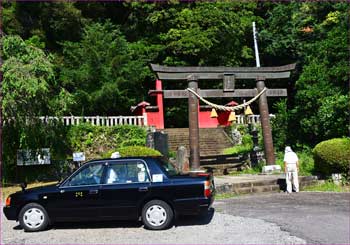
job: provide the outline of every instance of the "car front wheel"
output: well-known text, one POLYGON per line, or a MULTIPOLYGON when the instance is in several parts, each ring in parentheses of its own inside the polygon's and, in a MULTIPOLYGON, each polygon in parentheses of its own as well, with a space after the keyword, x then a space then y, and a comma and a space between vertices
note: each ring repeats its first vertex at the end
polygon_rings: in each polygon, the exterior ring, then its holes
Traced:
POLYGON ((29 203, 22 208, 19 214, 19 221, 22 228, 26 231, 30 231, 30 232, 43 230, 47 227, 49 223, 49 219, 48 215, 46 211, 40 204, 34 203, 29 203))
POLYGON ((153 200, 149 202, 143 207, 142 214, 142 220, 146 228, 154 230, 160 230, 168 228, 172 223, 173 221, 173 211, 171 207, 165 202, 160 200, 153 200))

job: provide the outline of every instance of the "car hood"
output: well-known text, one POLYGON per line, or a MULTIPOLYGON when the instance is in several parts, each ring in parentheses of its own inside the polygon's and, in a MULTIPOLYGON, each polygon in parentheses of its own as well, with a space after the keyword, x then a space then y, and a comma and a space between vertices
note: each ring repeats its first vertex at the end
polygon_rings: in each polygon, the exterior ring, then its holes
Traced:
POLYGON ((58 185, 56 184, 52 184, 50 185, 38 187, 30 188, 24 190, 24 193, 46 193, 56 191, 58 189, 58 185))

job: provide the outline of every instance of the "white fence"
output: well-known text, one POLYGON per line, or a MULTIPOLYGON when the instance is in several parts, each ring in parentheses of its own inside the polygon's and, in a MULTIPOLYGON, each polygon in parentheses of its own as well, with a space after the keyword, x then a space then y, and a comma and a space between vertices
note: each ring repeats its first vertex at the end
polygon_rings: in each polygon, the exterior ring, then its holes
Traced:
MULTIPOLYGON (((110 126, 125 125, 148 126, 147 121, 147 116, 146 114, 142 116, 109 116, 111 117, 105 116, 74 116, 52 117, 53 116, 40 117, 41 122, 48 122, 54 120, 59 120, 63 122, 63 124, 67 126, 72 125, 77 125, 84 122, 90 123, 93 125, 110 126)), ((251 115, 247 116, 241 115, 236 115, 236 119, 237 119, 236 123, 239 124, 251 123, 254 124, 260 124, 260 115, 251 115), (247 120, 247 122, 244 121, 247 120)), ((270 119, 276 116, 270 113, 270 119)))
MULTIPOLYGON (((259 124, 261 123, 260 119, 260 115, 251 115, 247 116, 241 115, 236 115, 237 122, 235 123, 240 124, 245 124, 245 117, 247 117, 247 123, 258 124, 259 124)), ((270 119, 275 117, 275 115, 274 114, 270 114, 269 117, 270 119)))
POLYGON ((93 125, 108 126, 124 125, 147 126, 147 116, 145 115, 143 116, 89 116, 72 116, 54 117, 48 116, 44 117, 40 117, 40 119, 43 123, 48 122, 54 120, 59 120, 63 122, 63 124, 67 126, 72 125, 77 125, 84 122, 89 123, 93 125))

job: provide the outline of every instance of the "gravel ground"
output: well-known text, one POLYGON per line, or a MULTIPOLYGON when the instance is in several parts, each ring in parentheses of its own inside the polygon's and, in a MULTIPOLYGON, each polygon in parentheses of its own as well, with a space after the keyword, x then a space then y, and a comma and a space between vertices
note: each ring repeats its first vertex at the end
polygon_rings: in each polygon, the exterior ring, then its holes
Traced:
POLYGON ((284 231, 286 231, 293 235, 305 240, 309 244, 350 244, 350 193, 312 192, 302 192, 293 194, 277 193, 268 193, 249 195, 244 195, 230 199, 220 200, 216 202, 216 210, 229 215, 263 220, 278 225, 284 231))
POLYGON ((250 218, 244 218, 218 212, 214 212, 213 214, 205 218, 200 219, 192 218, 181 218, 173 228, 163 231, 151 231, 144 229, 141 223, 129 222, 125 223, 117 222, 94 222, 93 224, 71 223, 62 223, 54 225, 51 229, 42 232, 32 233, 24 232, 16 222, 7 221, 3 214, 1 220, 1 244, 305 244, 306 242, 298 237, 292 236, 287 232, 281 230, 279 226, 258 219, 250 218))

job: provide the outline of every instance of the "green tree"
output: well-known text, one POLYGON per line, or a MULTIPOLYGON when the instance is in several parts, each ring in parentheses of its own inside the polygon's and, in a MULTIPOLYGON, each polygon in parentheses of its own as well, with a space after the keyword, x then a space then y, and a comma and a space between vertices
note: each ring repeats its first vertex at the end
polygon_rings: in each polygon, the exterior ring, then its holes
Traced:
POLYGON ((3 93, 3 111, 5 120, 13 118, 17 120, 31 120, 38 116, 53 115, 62 115, 65 111, 68 104, 72 103, 71 96, 66 90, 58 85, 55 76, 53 60, 53 56, 44 52, 41 48, 44 44, 36 35, 25 41, 21 37, 14 35, 9 35, 1 38, 2 50, 2 55, 4 62, 2 67, 3 77, 2 91, 3 93))
POLYGON ((286 63, 298 62, 298 67, 292 78, 297 83, 289 83, 288 114, 288 127, 285 134, 292 144, 307 144, 312 147, 322 140, 346 135, 348 131, 347 124, 349 113, 347 78, 348 65, 347 36, 346 32, 349 12, 348 5, 344 3, 333 4, 329 3, 300 3, 294 2, 289 4, 274 4, 273 8, 269 10, 264 31, 261 32, 263 60, 267 60, 269 65, 275 65, 276 61, 286 63))
POLYGON ((166 55, 163 59, 163 63, 170 65, 178 64, 195 65, 227 65, 236 66, 253 62, 253 53, 252 49, 249 45, 252 39, 251 32, 251 23, 253 20, 262 21, 262 19, 253 15, 256 8, 256 3, 241 3, 222 1, 212 3, 207 3, 203 2, 197 3, 182 4, 175 3, 167 5, 167 9, 157 9, 151 13, 147 19, 148 23, 153 27, 160 27, 161 32, 157 35, 165 47, 166 55))
POLYGON ((315 35, 319 35, 320 39, 312 43, 306 43, 303 51, 305 59, 305 64, 302 72, 296 84, 297 91, 294 110, 295 116, 292 120, 299 118, 301 136, 302 138, 298 140, 314 144, 327 139, 345 136, 348 132, 347 123, 349 116, 349 109, 348 82, 347 73, 349 69, 348 61, 347 38, 346 30, 348 19, 347 6, 344 4, 337 4, 328 10, 314 27, 315 35))
POLYGON ((46 115, 48 111, 47 105, 49 98, 50 84, 54 82, 54 74, 53 67, 50 56, 48 56, 40 49, 36 47, 28 45, 18 36, 7 36, 2 39, 2 44, 3 48, 2 52, 4 60, 2 68, 3 76, 2 93, 3 91, 3 111, 5 120, 8 119, 15 118, 19 120, 29 116, 33 117, 34 116, 46 115))
POLYGON ((60 79, 64 87, 73 94, 76 105, 72 107, 70 112, 75 115, 80 114, 109 115, 124 114, 130 114, 130 106, 142 99, 144 91, 142 91, 142 82, 146 77, 151 75, 148 66, 149 61, 148 54, 152 57, 152 50, 141 42, 136 42, 130 45, 125 39, 119 28, 107 21, 103 24, 97 23, 85 26, 81 41, 77 42, 63 42, 63 59, 62 68, 60 72, 60 79))
POLYGON ((22 2, 11 2, 13 1, 4 4, 4 30, 5 34, 20 35, 24 40, 36 35, 45 43, 45 46, 51 50, 59 49, 59 42, 67 40, 77 40, 80 38, 82 26, 86 21, 86 19, 82 17, 80 10, 75 7, 74 3, 54 2, 38 2, 34 3, 22 2))

